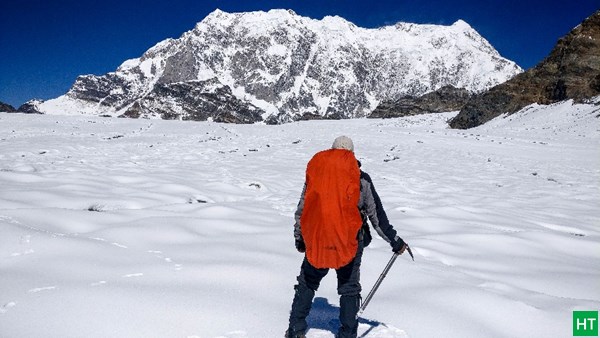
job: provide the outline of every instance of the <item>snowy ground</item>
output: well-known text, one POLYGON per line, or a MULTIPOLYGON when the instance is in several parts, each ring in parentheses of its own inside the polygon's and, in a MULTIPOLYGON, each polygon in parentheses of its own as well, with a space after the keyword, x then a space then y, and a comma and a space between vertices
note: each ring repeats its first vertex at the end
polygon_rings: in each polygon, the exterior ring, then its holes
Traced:
MULTIPOLYGON (((315 152, 329 147, 335 136, 346 134, 354 139, 357 156, 373 179, 394 226, 415 251, 415 263, 404 255, 398 260, 360 320, 360 337, 571 337, 572 310, 600 310, 600 112, 600 106, 573 105, 569 102, 548 107, 530 107, 520 114, 497 119, 482 127, 464 131, 447 129, 445 122, 453 113, 386 120, 316 121, 275 126, 57 116, 0 114, 0 337, 282 337, 302 256, 293 247, 292 217, 303 183, 305 164, 315 152)), ((318 292, 309 321, 308 337, 334 337, 338 307, 334 273, 329 273, 318 292)), ((362 272, 363 296, 368 292, 391 255, 390 247, 377 237, 365 253, 362 272)))

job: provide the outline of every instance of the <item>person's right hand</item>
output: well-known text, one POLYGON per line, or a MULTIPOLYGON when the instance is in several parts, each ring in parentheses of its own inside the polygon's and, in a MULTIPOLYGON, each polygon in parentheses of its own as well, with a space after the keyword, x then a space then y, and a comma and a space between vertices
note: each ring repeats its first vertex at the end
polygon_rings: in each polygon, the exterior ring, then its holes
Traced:
POLYGON ((307 250, 306 249, 304 241, 300 240, 296 240, 295 242, 296 250, 297 248, 298 252, 303 253, 307 250))
POLYGON ((406 243, 404 243, 399 250, 393 252, 400 254, 398 255, 402 255, 404 253, 408 246, 406 243))
POLYGON ((407 246, 407 244, 400 238, 398 238, 392 245, 392 251, 401 255, 406 250, 407 246))

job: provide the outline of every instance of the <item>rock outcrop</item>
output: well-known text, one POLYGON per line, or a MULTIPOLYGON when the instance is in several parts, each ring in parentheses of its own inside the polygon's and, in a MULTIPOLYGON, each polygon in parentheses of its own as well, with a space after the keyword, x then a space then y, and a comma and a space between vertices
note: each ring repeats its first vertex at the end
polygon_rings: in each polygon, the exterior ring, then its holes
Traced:
POLYGON ((14 112, 17 110, 11 105, 0 101, 0 112, 14 112))
POLYGON ((457 89, 452 86, 445 86, 435 91, 419 97, 412 97, 408 96, 392 101, 387 101, 380 103, 377 107, 368 117, 371 118, 388 118, 409 116, 430 113, 437 113, 453 111, 457 111, 463 108, 471 96, 470 92, 462 88, 457 89))
POLYGON ((516 76, 512 79, 472 98, 454 119, 450 121, 450 127, 464 129, 477 126, 505 113, 511 114, 532 103, 545 104, 550 104, 572 98, 576 102, 581 102, 600 94, 600 9, 585 20, 564 37, 560 39, 549 55, 543 61, 533 68, 516 76))
POLYGON ((43 114, 39 106, 43 103, 43 100, 34 99, 27 102, 20 106, 17 110, 19 112, 30 114, 43 114))
POLYGON ((205 120, 210 119, 217 122, 238 123, 242 124, 261 121, 264 111, 246 102, 240 100, 233 95, 229 87, 223 85, 214 77, 213 79, 205 81, 192 81, 163 84, 156 84, 152 91, 129 107, 122 116, 126 117, 137 118, 150 112, 163 119, 205 120))

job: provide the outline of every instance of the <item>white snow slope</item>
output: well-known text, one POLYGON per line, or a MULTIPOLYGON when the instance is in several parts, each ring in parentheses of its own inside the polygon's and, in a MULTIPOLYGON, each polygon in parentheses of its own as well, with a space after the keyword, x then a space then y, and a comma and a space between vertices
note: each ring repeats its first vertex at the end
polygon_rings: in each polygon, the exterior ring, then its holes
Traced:
MULTIPOLYGON (((354 138, 357 156, 373 179, 389 216, 401 236, 414 248, 415 262, 403 255, 396 263, 361 318, 359 337, 571 337, 572 311, 600 309, 600 106, 563 103, 550 106, 531 106, 517 114, 496 119, 479 128, 464 131, 447 129, 445 121, 457 113, 384 120, 311 121, 275 126, 172 121, 0 114, 0 337, 282 337, 285 330, 295 282, 303 256, 294 250, 292 231, 293 215, 302 186, 305 164, 315 152, 328 148, 336 135, 345 134, 354 138)), ((310 315, 308 337, 334 337, 339 309, 334 272, 324 279, 310 315)), ((377 237, 365 252, 362 270, 363 297, 368 292, 392 254, 388 244, 377 237)))

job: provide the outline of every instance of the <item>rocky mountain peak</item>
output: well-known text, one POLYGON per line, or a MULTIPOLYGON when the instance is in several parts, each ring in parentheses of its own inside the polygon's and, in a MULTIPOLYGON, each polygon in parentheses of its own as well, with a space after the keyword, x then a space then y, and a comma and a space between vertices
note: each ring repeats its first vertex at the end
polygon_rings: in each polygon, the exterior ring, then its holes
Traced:
POLYGON ((550 104, 572 98, 576 102, 581 102, 600 94, 600 9, 586 19, 565 36, 560 39, 547 57, 536 66, 506 82, 498 85, 485 92, 473 97, 450 123, 452 128, 470 128, 484 123, 499 115, 507 113, 511 114, 532 103, 545 104, 550 104))
POLYGON ((450 26, 407 24, 403 23, 377 29, 361 28, 340 17, 332 16, 317 20, 300 16, 289 10, 272 10, 267 12, 230 13, 215 10, 178 39, 168 39, 157 44, 138 58, 125 61, 116 71, 102 76, 80 76, 69 92, 58 98, 38 105, 41 112, 61 114, 104 114, 124 116, 207 119, 222 113, 214 111, 215 104, 205 95, 214 95, 206 88, 216 86, 222 89, 221 99, 227 97, 233 101, 223 107, 244 107, 246 113, 237 115, 243 123, 266 120, 270 123, 281 123, 307 118, 350 118, 367 116, 380 102, 406 96, 419 96, 449 85, 478 93, 506 80, 522 71, 516 64, 501 57, 490 44, 465 22, 459 21, 450 26), (180 89, 189 87, 207 101, 184 94, 180 89))

